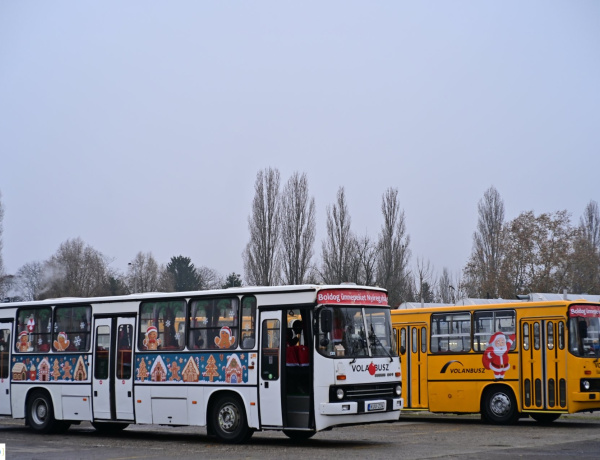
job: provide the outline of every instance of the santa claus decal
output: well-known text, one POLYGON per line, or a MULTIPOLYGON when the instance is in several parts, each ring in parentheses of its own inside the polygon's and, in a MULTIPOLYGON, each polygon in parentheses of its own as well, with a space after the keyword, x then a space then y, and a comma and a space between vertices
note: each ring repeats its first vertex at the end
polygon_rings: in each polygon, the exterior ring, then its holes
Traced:
POLYGON ((507 337, 503 332, 497 332, 491 336, 488 347, 483 354, 482 361, 485 368, 494 372, 495 379, 503 379, 506 371, 510 370, 508 351, 512 345, 515 339, 515 335, 510 335, 507 337))

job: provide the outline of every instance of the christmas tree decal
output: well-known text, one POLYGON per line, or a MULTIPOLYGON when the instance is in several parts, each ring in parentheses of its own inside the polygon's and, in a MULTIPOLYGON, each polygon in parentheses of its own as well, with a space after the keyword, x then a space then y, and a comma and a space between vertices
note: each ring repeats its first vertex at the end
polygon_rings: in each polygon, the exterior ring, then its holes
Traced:
POLYGON ((141 379, 142 382, 147 378, 149 374, 146 365, 145 361, 142 357, 141 361, 140 366, 137 372, 137 375, 139 379, 141 379))
POLYGON ((216 363, 215 358, 211 354, 208 359, 206 367, 206 371, 202 374, 204 377, 208 377, 210 382, 213 382, 214 377, 219 377, 219 373, 217 371, 218 369, 215 363, 216 363))

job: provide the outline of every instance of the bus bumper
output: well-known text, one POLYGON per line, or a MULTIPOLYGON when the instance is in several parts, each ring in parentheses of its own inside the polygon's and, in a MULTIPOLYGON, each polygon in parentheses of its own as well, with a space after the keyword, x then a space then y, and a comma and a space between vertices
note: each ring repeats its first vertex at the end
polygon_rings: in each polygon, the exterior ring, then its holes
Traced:
POLYGON ((577 392, 573 393, 573 401, 578 402, 589 402, 591 401, 600 402, 600 392, 577 392))
POLYGON ((399 411, 403 408, 403 398, 396 398, 394 399, 382 399, 362 401, 346 401, 327 403, 321 403, 319 407, 321 415, 329 415, 333 416, 338 415, 359 414, 378 413, 382 412, 399 411))

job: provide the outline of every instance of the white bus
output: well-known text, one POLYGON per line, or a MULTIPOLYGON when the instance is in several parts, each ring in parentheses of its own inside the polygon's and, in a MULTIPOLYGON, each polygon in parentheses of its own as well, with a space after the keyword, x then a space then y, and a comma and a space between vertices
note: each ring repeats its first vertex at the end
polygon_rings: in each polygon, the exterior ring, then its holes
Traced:
POLYGON ((180 293, 154 293, 98 298, 70 298, 0 304, 0 415, 21 419, 37 432, 60 432, 81 421, 90 421, 97 430, 118 431, 132 424, 152 424, 206 426, 208 432, 227 442, 242 443, 258 430, 281 430, 292 439, 307 439, 316 432, 338 426, 398 420, 403 405, 400 365, 393 336, 386 290, 352 285, 324 286, 304 285, 273 287, 251 287, 180 293))

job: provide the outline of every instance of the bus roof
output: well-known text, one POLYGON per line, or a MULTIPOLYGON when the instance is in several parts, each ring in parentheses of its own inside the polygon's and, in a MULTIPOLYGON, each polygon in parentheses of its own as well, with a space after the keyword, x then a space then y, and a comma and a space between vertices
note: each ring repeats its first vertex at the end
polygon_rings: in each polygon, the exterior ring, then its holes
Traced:
POLYGON ((271 286, 255 286, 235 287, 223 289, 177 292, 162 292, 140 293, 125 295, 97 297, 68 297, 54 298, 37 301, 0 302, 0 307, 6 307, 13 308, 21 306, 66 304, 75 302, 82 303, 106 303, 136 300, 141 300, 162 299, 176 297, 189 297, 219 295, 229 294, 233 295, 256 294, 272 294, 296 292, 308 292, 313 291, 316 293, 322 290, 366 290, 387 293, 385 289, 377 287, 357 285, 353 283, 344 283, 337 285, 321 285, 315 284, 293 285, 271 286))

